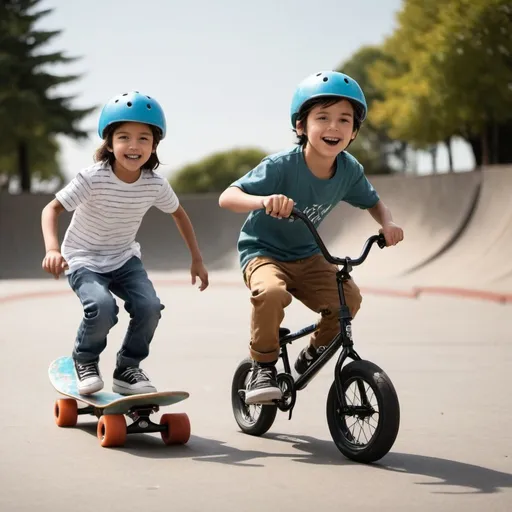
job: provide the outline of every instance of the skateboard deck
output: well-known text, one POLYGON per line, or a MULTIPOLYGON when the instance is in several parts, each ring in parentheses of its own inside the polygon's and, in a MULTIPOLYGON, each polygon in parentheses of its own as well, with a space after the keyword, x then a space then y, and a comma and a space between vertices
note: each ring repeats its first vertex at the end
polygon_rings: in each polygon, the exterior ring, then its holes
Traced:
POLYGON ((51 384, 61 394, 77 400, 95 408, 101 411, 102 414, 125 414, 135 407, 148 406, 161 406, 172 405, 188 398, 190 393, 183 391, 166 391, 133 395, 123 395, 116 393, 102 390, 90 395, 83 395, 78 392, 77 383, 74 367, 73 359, 70 357, 61 357, 51 363, 48 371, 51 384))

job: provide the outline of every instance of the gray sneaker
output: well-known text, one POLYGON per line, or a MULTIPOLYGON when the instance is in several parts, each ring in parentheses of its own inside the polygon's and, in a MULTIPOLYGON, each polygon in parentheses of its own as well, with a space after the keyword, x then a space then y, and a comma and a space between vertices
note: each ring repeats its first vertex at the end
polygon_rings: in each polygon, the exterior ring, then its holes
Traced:
POLYGON ((278 400, 282 398, 282 393, 277 382, 277 371, 275 365, 270 363, 263 364, 255 362, 254 361, 252 373, 246 387, 245 400, 246 404, 251 404, 266 403, 274 400, 278 400))

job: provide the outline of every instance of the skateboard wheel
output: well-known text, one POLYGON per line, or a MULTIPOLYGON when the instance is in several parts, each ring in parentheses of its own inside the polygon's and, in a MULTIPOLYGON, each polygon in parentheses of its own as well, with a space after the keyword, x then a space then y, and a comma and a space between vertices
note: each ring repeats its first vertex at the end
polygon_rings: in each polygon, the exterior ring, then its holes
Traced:
POLYGON ((56 424, 60 427, 71 427, 76 425, 78 416, 78 409, 76 400, 72 399, 59 399, 55 402, 54 409, 54 417, 56 424))
POLYGON ((186 444, 190 438, 191 428, 189 419, 187 414, 183 413, 171 413, 162 415, 160 419, 160 425, 167 425, 167 430, 161 432, 162 441, 167 445, 180 444, 186 444))
POLYGON ((123 415, 104 415, 99 418, 97 429, 97 436, 102 447, 108 447, 123 446, 125 442, 127 434, 126 422, 123 415))

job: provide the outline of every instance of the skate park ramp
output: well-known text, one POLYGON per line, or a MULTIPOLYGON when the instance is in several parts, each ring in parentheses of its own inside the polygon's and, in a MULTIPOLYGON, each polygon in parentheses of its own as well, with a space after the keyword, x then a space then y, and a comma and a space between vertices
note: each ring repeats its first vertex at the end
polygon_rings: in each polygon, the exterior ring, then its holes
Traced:
MULTIPOLYGON (((424 293, 439 293, 486 298, 504 302, 512 301, 512 166, 490 166, 479 171, 410 178, 397 176, 370 178, 385 203, 390 207, 394 219, 404 230, 405 240, 397 246, 380 251, 374 249, 364 265, 354 270, 354 277, 365 285, 408 291, 413 294, 424 293)), ((375 233, 375 224, 369 215, 342 203, 338 208, 340 214, 333 214, 322 225, 322 233, 337 256, 358 256, 368 235, 375 233)))
MULTIPOLYGON (((384 202, 390 207, 395 221, 404 228, 405 238, 399 246, 379 250, 376 246, 363 266, 354 269, 353 276, 361 286, 409 291, 428 290, 472 289, 501 294, 505 301, 512 292, 512 262, 510 258, 512 246, 512 166, 494 166, 479 171, 418 177, 408 176, 369 176, 384 202)), ((44 249, 40 226, 41 210, 52 199, 52 195, 0 195, 0 279, 36 279, 48 277, 40 270, 44 249)), ((245 216, 221 209, 218 205, 218 194, 179 197, 191 219, 208 269, 212 275, 241 282, 236 249, 237 237, 245 216)), ((171 217, 154 208, 144 218, 137 237, 142 247, 142 256, 149 272, 188 272, 190 262, 189 253, 171 217)), ((335 208, 321 226, 320 232, 329 250, 336 256, 359 256, 366 238, 378 232, 378 226, 366 211, 342 203, 335 208)), ((59 231, 62 238, 71 216, 65 212, 60 219, 59 231)))
MULTIPOLYGON (((354 268, 354 277, 366 282, 399 284, 400 277, 434 260, 454 245, 472 217, 479 197, 481 185, 481 173, 466 173, 416 177, 393 176, 389 177, 369 177, 384 203, 388 206, 392 213, 394 221, 404 229, 404 239, 398 246, 381 251, 375 246, 363 266, 354 268)), ((331 253, 341 257, 349 256, 353 258, 359 256, 367 238, 377 233, 379 227, 368 212, 351 206, 342 202, 321 225, 320 233, 327 243, 331 253)))
POLYGON ((508 167, 484 169, 482 184, 475 210, 465 229, 450 248, 433 261, 406 276, 406 281, 411 284, 420 283, 436 286, 450 286, 482 289, 507 293, 512 293, 512 168, 508 167))

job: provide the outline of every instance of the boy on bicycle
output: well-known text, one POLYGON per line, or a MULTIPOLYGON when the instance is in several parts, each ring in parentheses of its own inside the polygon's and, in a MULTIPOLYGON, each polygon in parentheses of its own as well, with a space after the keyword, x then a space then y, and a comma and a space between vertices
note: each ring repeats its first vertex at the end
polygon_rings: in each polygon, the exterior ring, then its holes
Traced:
MULTIPOLYGON (((367 211, 380 226, 388 247, 403 240, 403 230, 393 222, 392 215, 366 177, 362 165, 345 150, 355 138, 367 114, 367 106, 364 94, 357 82, 345 74, 329 71, 311 75, 298 85, 291 103, 291 123, 299 139, 296 147, 265 157, 260 164, 228 187, 219 198, 219 206, 240 213, 250 212, 241 230, 238 247, 244 280, 251 293, 252 310, 250 352, 254 368, 246 389, 246 403, 251 404, 280 399, 282 394, 277 382, 276 362, 279 356, 279 327, 284 318, 284 310, 291 302, 293 296, 320 315, 317 330, 313 333, 308 347, 303 348, 295 363, 295 369, 300 375, 314 362, 339 331, 339 299, 335 275, 338 267, 327 262, 305 224, 287 220, 294 206, 308 216, 316 228, 340 200, 367 211)), ((343 284, 348 306, 353 319, 359 310, 362 299, 359 289, 352 279, 343 284)))

